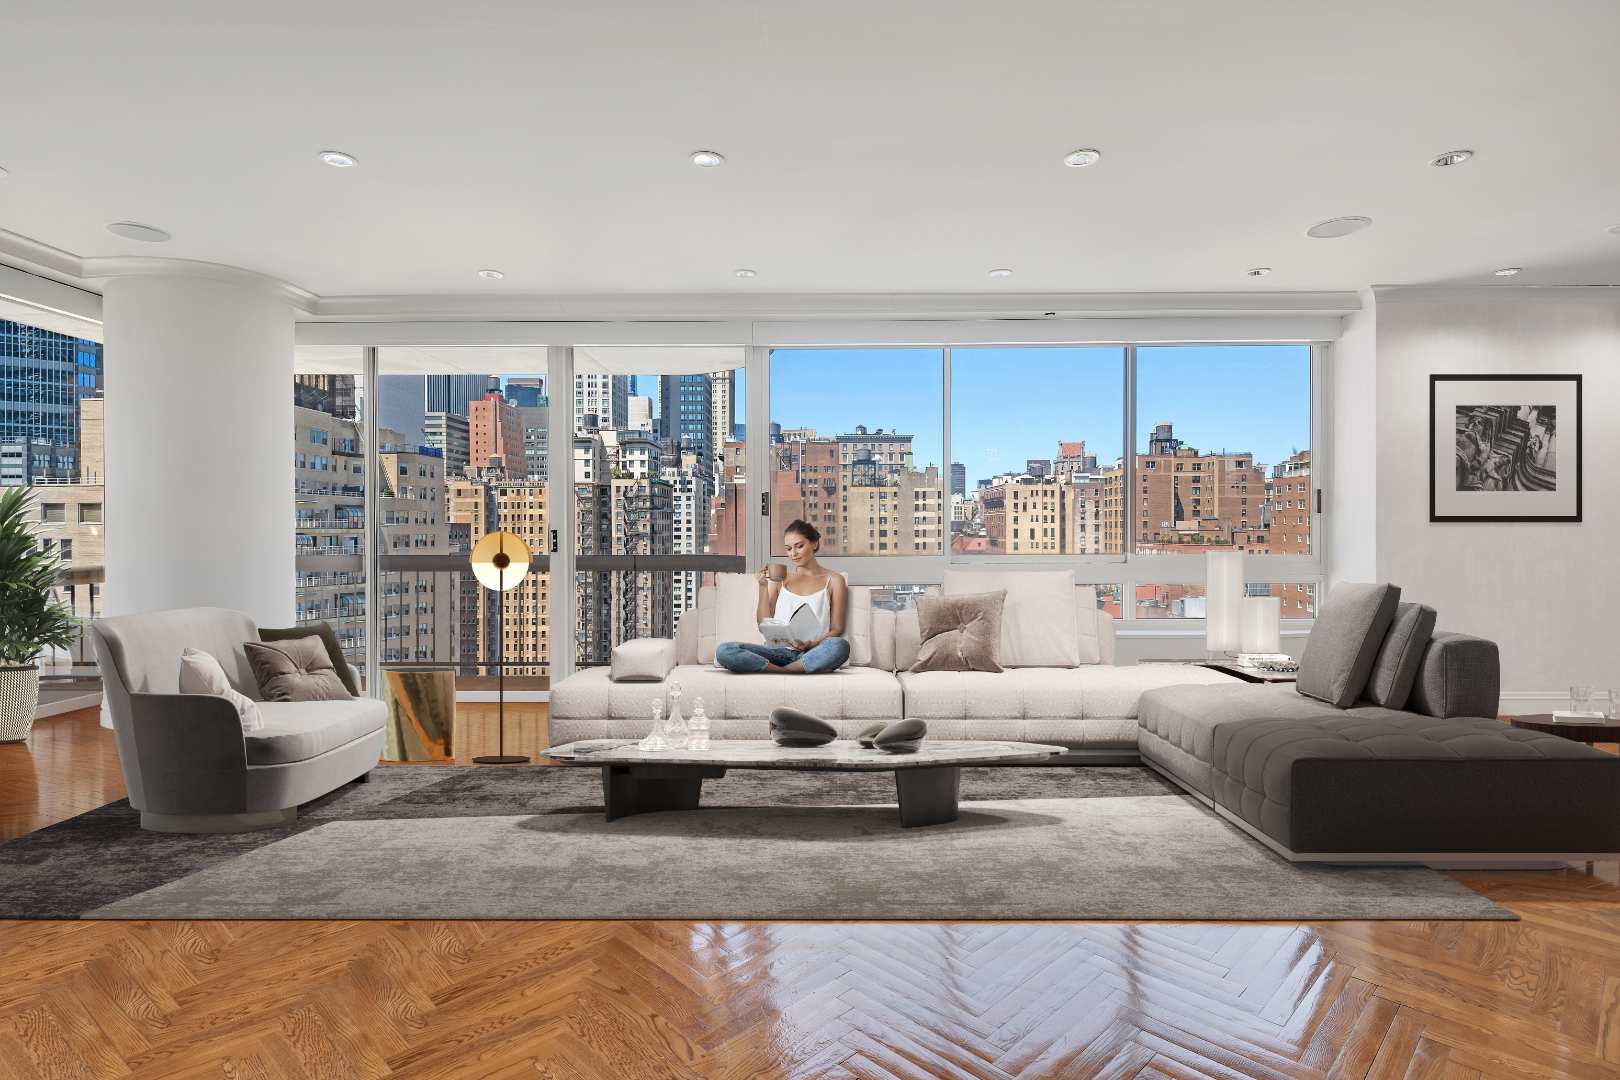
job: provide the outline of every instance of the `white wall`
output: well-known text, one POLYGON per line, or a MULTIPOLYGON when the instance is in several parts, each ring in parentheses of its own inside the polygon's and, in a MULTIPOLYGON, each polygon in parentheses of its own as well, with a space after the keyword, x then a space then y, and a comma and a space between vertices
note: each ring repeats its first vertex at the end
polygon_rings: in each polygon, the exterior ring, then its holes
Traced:
POLYGON ((107 372, 105 435, 106 477, 106 608, 109 615, 195 606, 220 606, 244 611, 264 626, 288 626, 294 619, 293 408, 293 314, 290 306, 266 293, 218 281, 166 275, 144 275, 109 279, 103 292, 107 372))
MULTIPOLYGON (((1376 579, 1402 585, 1403 599, 1428 603, 1439 611, 1438 627, 1488 637, 1502 646, 1503 711, 1535 711, 1523 704, 1536 694, 1565 695, 1573 682, 1620 688, 1620 578, 1614 572, 1620 481, 1608 452, 1620 413, 1620 301, 1606 289, 1548 289, 1530 291, 1378 289, 1376 312, 1376 579), (1433 373, 1579 373, 1583 375, 1585 475, 1583 523, 1429 523, 1429 375, 1433 373)), ((1334 465, 1342 477, 1347 462, 1340 456, 1334 465)))

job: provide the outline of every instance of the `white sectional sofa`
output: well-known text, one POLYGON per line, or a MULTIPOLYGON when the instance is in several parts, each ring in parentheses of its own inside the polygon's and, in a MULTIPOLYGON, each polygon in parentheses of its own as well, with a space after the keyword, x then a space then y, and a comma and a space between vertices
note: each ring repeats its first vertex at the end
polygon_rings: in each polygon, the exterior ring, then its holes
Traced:
POLYGON ((942 590, 949 594, 1006 590, 1000 672, 909 671, 921 646, 917 612, 872 609, 868 589, 853 587, 845 635, 851 642, 851 662, 836 672, 813 675, 734 674, 714 665, 716 645, 725 640, 760 641, 755 618, 757 585, 752 575, 716 575, 716 586, 699 591, 699 607, 682 618, 673 641, 654 639, 629 642, 615 650, 612 667, 586 668, 551 689, 549 721, 552 746, 585 739, 640 738, 648 732, 653 698, 666 699, 671 680, 681 683, 683 714, 701 697, 714 739, 767 739, 770 710, 785 705, 823 717, 847 739, 874 721, 916 717, 927 721, 932 738, 1030 741, 1064 745, 1071 750, 1058 763, 1135 763, 1138 759, 1138 700, 1144 691, 1168 685, 1237 683, 1229 677, 1202 667, 1164 665, 1115 667, 1114 620, 1098 606, 1093 587, 1075 585, 1072 572, 948 572, 942 590))

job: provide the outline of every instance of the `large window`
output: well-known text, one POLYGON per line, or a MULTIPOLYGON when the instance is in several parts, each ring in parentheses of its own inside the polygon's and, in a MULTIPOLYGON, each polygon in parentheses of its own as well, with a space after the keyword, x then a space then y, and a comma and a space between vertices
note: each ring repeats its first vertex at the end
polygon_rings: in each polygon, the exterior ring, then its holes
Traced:
POLYGON ((294 513, 295 577, 295 618, 298 625, 330 623, 348 661, 363 670, 367 637, 365 580, 362 553, 366 535, 364 513, 367 470, 362 413, 366 393, 359 367, 359 350, 347 350, 343 355, 326 357, 295 374, 293 386, 294 420, 291 454, 294 513))
POLYGON ((1142 554, 1202 554, 1211 550, 1236 550, 1251 554, 1311 554, 1312 518, 1310 490, 1311 364, 1308 346, 1141 347, 1137 351, 1137 489, 1127 492, 1117 483, 1109 495, 1137 524, 1134 550, 1142 554))
MULTIPOLYGON (((1320 523, 1312 468, 1314 351, 1308 346, 1063 346, 886 348, 582 346, 549 354, 541 347, 381 347, 374 394, 361 375, 364 350, 300 350, 293 443, 299 621, 331 621, 355 663, 373 646, 383 665, 452 665, 465 676, 550 676, 570 667, 607 663, 624 640, 672 635, 717 570, 741 571, 747 559, 782 554, 781 528, 801 518, 822 532, 821 556, 885 606, 906 606, 949 567, 1068 568, 1098 589, 1098 606, 1126 622, 1203 618, 1203 560, 1174 557, 1231 549, 1264 561, 1250 592, 1282 598, 1285 618, 1312 618, 1320 579, 1320 523), (472 577, 468 555, 481 538, 500 529, 521 535, 537 558, 529 576, 500 603, 472 577), (745 407, 749 375, 757 378, 751 451, 745 407), (367 545, 373 545, 377 581, 367 604, 367 545)), ((53 525, 99 529, 99 497, 52 507, 53 525)), ((63 537, 75 562, 88 555, 83 539, 63 537)))
POLYGON ((38 545, 57 559, 60 569, 52 598, 68 605, 82 622, 77 643, 66 653, 41 656, 45 700, 95 692, 96 662, 87 627, 104 609, 103 347, 99 342, 16 321, 0 320, 0 485, 33 487, 38 545))
POLYGON ((955 349, 951 357, 951 550, 957 554, 1038 556, 1117 553, 1123 550, 1117 529, 1105 532, 1104 496, 1122 471, 1124 350, 1116 348, 1029 348, 1021 349, 955 349))
POLYGON ((943 458, 943 351, 935 349, 911 350, 778 350, 772 353, 770 375, 772 414, 769 433, 770 551, 783 554, 782 528, 798 518, 808 522, 822 534, 821 556, 942 556, 950 542, 949 474, 943 458))

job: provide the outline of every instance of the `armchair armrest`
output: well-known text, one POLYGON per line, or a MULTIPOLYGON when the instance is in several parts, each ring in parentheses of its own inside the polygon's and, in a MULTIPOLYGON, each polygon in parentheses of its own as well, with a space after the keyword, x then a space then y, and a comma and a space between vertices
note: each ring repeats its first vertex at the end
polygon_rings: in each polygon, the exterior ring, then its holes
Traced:
POLYGON ((144 792, 144 805, 136 807, 149 813, 182 815, 246 812, 246 748, 239 715, 233 703, 215 695, 131 693, 131 724, 144 792), (239 802, 239 809, 220 809, 239 802))
POLYGON ((661 682, 672 672, 677 662, 677 652, 675 640, 666 638, 641 638, 627 641, 614 648, 611 657, 610 680, 616 682, 661 682))

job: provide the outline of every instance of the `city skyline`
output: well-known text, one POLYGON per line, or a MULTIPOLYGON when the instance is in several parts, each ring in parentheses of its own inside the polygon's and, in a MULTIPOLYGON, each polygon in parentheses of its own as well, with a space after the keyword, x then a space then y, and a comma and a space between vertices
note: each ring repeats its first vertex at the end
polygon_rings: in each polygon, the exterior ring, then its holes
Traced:
MULTIPOLYGON (((1021 473, 1029 460, 1053 459, 1059 442, 1085 441, 1104 469, 1123 456, 1123 348, 1015 348, 957 348, 952 351, 952 462, 964 464, 969 492, 982 480, 1008 472, 1021 473), (1005 373, 1012 363, 1037 370, 1041 394, 1009 419, 1005 373)), ((1169 346, 1138 349, 1137 453, 1147 453, 1147 438, 1156 423, 1171 422, 1176 438, 1206 454, 1241 450, 1272 466, 1309 447, 1310 381, 1309 346, 1169 346)), ((934 349, 781 350, 771 355, 771 418, 785 429, 813 428, 823 435, 852 431, 857 423, 913 435, 914 459, 920 469, 930 463, 949 468, 943 460, 943 350, 934 349), (882 416, 873 416, 873 400, 884 401, 882 416)))

